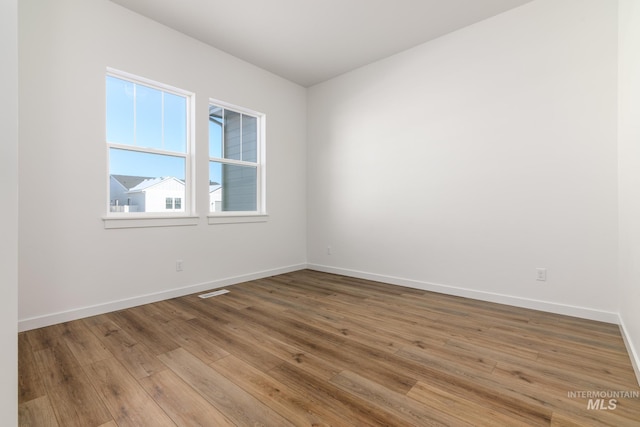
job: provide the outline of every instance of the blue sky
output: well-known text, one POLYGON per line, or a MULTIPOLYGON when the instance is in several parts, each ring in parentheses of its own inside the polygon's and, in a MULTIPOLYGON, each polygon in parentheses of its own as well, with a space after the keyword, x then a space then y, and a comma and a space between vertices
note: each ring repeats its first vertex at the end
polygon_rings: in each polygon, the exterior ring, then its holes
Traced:
MULTIPOLYGON (((120 144, 144 148, 150 148, 179 153, 186 153, 186 98, 107 75, 106 84, 107 114, 106 123, 107 141, 120 144)), ((110 153, 110 174, 134 175, 154 177, 159 176, 175 176, 184 180, 185 172, 184 158, 122 150, 111 148, 110 153)))
MULTIPOLYGON (((178 153, 185 153, 187 144, 186 127, 187 102, 186 98, 146 86, 134 83, 111 76, 106 77, 106 122, 107 142, 143 148, 149 148, 178 153)), ((185 158, 166 155, 155 154, 110 148, 110 174, 156 177, 161 176, 174 176, 180 179, 185 179, 185 158)), ((222 131, 219 125, 209 122, 209 156, 222 157, 222 131)), ((211 181, 221 182, 221 165, 211 161, 209 169, 211 181)))

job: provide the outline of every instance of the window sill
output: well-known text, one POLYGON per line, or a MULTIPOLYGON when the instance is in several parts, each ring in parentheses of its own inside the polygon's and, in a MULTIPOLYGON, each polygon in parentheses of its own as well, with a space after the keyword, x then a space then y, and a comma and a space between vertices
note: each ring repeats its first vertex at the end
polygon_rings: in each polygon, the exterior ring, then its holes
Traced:
POLYGON ((200 217, 196 216, 105 216, 103 219, 105 229, 132 228, 158 227, 187 226, 198 225, 200 217))
POLYGON ((249 213, 243 214, 235 213, 227 214, 221 213, 223 214, 208 215, 208 224, 211 225, 221 224, 240 223, 251 223, 266 222, 268 219, 268 214, 254 213, 249 213))

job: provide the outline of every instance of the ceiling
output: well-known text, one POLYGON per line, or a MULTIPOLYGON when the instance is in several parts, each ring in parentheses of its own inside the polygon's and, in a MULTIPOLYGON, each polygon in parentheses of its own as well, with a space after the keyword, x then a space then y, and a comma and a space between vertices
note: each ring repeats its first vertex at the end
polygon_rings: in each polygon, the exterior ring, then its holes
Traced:
POLYGON ((532 0, 179 0, 110 0, 120 5, 264 69, 304 86, 310 86, 359 67, 389 56, 526 3, 532 0))

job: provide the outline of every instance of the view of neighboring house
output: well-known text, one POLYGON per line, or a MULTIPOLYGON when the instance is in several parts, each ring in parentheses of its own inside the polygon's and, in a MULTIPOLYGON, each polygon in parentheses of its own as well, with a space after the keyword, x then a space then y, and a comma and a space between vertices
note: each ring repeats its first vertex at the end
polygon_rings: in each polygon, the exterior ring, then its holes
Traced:
POLYGON ((183 212, 185 200, 185 182, 175 177, 147 177, 120 175, 110 175, 110 212, 183 212))
MULTIPOLYGON (((183 181, 174 177, 147 177, 123 175, 110 175, 110 212, 184 212, 185 194, 185 185, 183 181)), ((223 192, 221 184, 211 181, 209 187, 210 212, 222 212, 222 198, 223 192)))
POLYGON ((210 212, 218 212, 222 211, 222 186, 215 182, 210 182, 209 189, 210 212))

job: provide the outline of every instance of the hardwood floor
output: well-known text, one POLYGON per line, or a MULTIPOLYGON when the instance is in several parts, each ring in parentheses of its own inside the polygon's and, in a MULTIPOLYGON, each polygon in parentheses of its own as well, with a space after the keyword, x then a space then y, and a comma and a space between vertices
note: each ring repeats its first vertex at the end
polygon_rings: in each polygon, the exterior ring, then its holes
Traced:
POLYGON ((618 326, 306 270, 231 286, 230 293, 206 299, 193 295, 21 333, 19 337, 19 417, 21 426, 95 427, 138 426, 422 426, 439 425, 462 426, 640 426, 640 392, 618 326), (627 395, 612 400, 588 393, 626 391, 627 395))

